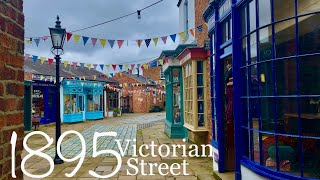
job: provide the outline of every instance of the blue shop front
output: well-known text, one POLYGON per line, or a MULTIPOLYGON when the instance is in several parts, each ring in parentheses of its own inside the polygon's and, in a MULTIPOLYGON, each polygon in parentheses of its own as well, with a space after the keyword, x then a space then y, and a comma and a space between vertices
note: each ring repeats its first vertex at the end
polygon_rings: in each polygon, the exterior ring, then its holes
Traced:
POLYGON ((320 0, 212 0, 204 13, 204 18, 208 25, 211 42, 211 85, 212 109, 214 115, 213 122, 213 139, 212 143, 218 151, 218 158, 214 165, 220 173, 231 171, 235 171, 235 179, 320 179, 320 172, 320 77, 320 20, 320 0))
POLYGON ((88 120, 94 120, 103 119, 104 115, 103 108, 104 107, 103 102, 103 91, 105 83, 102 82, 92 81, 68 80, 63 80, 61 88, 61 100, 62 104, 61 109, 61 119, 63 123, 71 123, 80 122, 88 120))

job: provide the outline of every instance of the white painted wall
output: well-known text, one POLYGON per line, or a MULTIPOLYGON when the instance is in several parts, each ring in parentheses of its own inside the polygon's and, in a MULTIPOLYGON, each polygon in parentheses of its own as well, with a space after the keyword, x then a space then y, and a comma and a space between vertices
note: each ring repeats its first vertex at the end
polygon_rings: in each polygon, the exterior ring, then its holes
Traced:
MULTIPOLYGON (((181 32, 185 31, 186 23, 186 18, 188 18, 188 29, 195 28, 195 0, 182 0, 182 1, 179 7, 179 32, 181 32), (185 6, 185 2, 188 1, 188 17, 186 17, 185 6)), ((190 43, 196 40, 195 39, 195 38, 190 35, 189 34, 189 39, 184 43, 190 43)), ((179 35, 177 35, 177 37, 180 41, 179 35)), ((179 43, 182 44, 182 42, 179 43)))
POLYGON ((244 166, 241 166, 241 175, 243 180, 267 180, 267 178, 265 178, 255 173, 244 166))

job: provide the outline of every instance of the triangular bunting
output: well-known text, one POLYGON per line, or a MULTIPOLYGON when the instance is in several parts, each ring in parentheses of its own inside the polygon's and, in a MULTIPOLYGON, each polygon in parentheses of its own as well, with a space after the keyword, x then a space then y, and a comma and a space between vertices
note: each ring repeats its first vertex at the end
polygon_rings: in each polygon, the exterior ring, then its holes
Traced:
POLYGON ((104 66, 103 64, 102 64, 100 64, 100 67, 103 72, 104 66))
POLYGON ((87 67, 90 71, 91 68, 91 64, 87 64, 87 67))
POLYGON ((84 45, 85 46, 89 38, 89 37, 82 36, 83 41, 84 45))
POLYGON ((84 67, 84 63, 80 63, 80 65, 83 69, 84 67))
POLYGON ((79 35, 75 35, 73 36, 76 43, 78 43, 80 39, 81 36, 79 35))
POLYGON ((63 61, 64 67, 67 68, 68 62, 69 61, 63 61))
POLYGON ((114 46, 115 40, 108 40, 108 42, 112 49, 114 46))
POLYGON ((160 65, 163 65, 163 59, 159 59, 158 61, 160 65))
POLYGON ((157 46, 158 40, 160 38, 153 38, 153 43, 154 41, 155 46, 157 46))
POLYGON ((44 63, 46 59, 45 57, 41 57, 40 60, 41 64, 45 64, 44 63))
POLYGON ((72 33, 66 33, 67 39, 68 42, 71 38, 72 36, 72 33))
POLYGON ((162 40, 165 45, 167 41, 167 36, 163 36, 165 37, 161 37, 162 40))
POLYGON ((135 65, 136 64, 131 64, 131 69, 134 69, 135 65))
POLYGON ((125 64, 124 67, 125 70, 128 70, 129 69, 129 65, 127 64, 125 64))
POLYGON ((116 70, 116 66, 117 65, 113 64, 112 67, 115 71, 116 70))
POLYGON ((111 70, 110 69, 110 65, 106 65, 107 71, 111 70))
POLYGON ((146 39, 145 41, 147 48, 149 47, 151 40, 152 39, 146 39))
POLYGON ((117 42, 120 49, 122 45, 124 41, 124 40, 117 40, 117 42))
POLYGON ((97 64, 93 64, 93 67, 96 71, 97 64))
POLYGON ((187 38, 186 33, 187 32, 180 32, 179 35, 182 40, 182 41, 186 41, 186 36, 187 38))
POLYGON ((140 48, 141 46, 142 40, 137 40, 138 47, 140 48))
POLYGON ((167 56, 165 59, 164 59, 166 63, 168 63, 169 59, 167 56))
POLYGON ((53 60, 55 60, 50 58, 48 60, 49 65, 53 64, 53 60))
POLYGON ((77 62, 72 62, 72 64, 74 68, 75 70, 77 66, 77 62))
POLYGON ((191 29, 189 30, 191 35, 194 37, 195 36, 194 29, 191 29))
POLYGON ((40 38, 35 38, 34 40, 36 44, 37 48, 38 47, 40 42, 40 38))
POLYGON ((96 46, 97 38, 91 38, 92 44, 94 48, 96 46))
POLYGON ((38 58, 39 57, 34 55, 32 56, 33 62, 36 62, 38 58))
POLYGON ((118 65, 120 69, 121 71, 123 67, 123 65, 118 65))
POLYGON ((172 34, 174 35, 170 35, 171 38, 174 43, 175 43, 176 39, 176 34, 172 34))
POLYGON ((106 39, 99 39, 101 45, 104 49, 106 43, 106 39))

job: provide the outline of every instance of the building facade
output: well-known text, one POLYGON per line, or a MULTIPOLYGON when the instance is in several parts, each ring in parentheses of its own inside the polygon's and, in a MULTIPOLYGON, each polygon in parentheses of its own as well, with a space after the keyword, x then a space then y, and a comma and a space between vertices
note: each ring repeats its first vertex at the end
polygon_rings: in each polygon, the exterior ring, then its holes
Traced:
POLYGON ((217 167, 219 172, 235 171, 235 179, 297 179, 320 178, 320 154, 318 150, 320 146, 319 114, 320 90, 319 72, 320 34, 320 2, 316 0, 288 0, 284 1, 274 0, 211 0, 204 14, 204 19, 208 22, 211 45, 211 86, 215 88, 211 91, 213 116, 213 143, 218 150, 218 156, 217 167))

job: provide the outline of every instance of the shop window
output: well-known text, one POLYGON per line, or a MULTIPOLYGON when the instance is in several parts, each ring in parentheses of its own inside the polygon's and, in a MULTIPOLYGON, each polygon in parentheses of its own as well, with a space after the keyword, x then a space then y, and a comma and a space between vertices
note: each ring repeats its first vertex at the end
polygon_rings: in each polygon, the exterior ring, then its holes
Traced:
POLYGON ((102 111, 102 108, 100 100, 101 100, 101 97, 100 96, 102 95, 98 95, 94 94, 95 95, 90 94, 88 95, 87 96, 87 111, 89 112, 93 112, 102 111))
POLYGON ((272 27, 270 26, 266 26, 268 27, 259 30, 259 48, 260 62, 263 61, 272 59, 272 27))
POLYGON ((320 2, 317 0, 298 0, 298 13, 299 15, 304 14, 310 13, 311 12, 319 11, 320 9, 320 2))
POLYGON ((259 7, 259 26, 261 27, 267 25, 271 23, 271 4, 270 0, 260 0, 258 1, 259 7))
POLYGON ((299 60, 299 77, 300 89, 300 93, 303 95, 320 95, 320 65, 319 60, 320 56, 318 55, 313 55, 315 56, 300 57, 299 60))
POLYGON ((256 1, 254 0, 250 2, 249 5, 249 16, 248 14, 249 20, 249 28, 250 32, 251 32, 256 29, 256 1))
POLYGON ((226 18, 228 19, 221 23, 223 24, 221 24, 222 30, 222 44, 230 40, 231 40, 232 36, 232 31, 231 20, 230 18, 226 18))
MULTIPOLYGON (((320 20, 320 14, 316 14, 312 15, 300 17, 298 20, 299 22, 298 28, 299 26, 299 52, 300 54, 304 54, 319 53, 320 51, 320 23, 319 18, 320 20)), ((320 9, 320 3, 318 3, 319 5, 319 11, 320 9)))
POLYGON ((64 114, 77 114, 75 113, 81 112, 81 110, 77 108, 77 95, 73 94, 68 94, 64 95, 64 114))
POLYGON ((119 94, 117 92, 111 91, 107 91, 107 95, 108 109, 110 111, 114 110, 114 109, 119 107, 119 94))
POLYGON ((277 58, 292 56, 296 54, 296 50, 295 29, 295 20, 293 19, 278 23, 275 24, 275 44, 276 48, 275 50, 275 54, 277 58))

